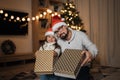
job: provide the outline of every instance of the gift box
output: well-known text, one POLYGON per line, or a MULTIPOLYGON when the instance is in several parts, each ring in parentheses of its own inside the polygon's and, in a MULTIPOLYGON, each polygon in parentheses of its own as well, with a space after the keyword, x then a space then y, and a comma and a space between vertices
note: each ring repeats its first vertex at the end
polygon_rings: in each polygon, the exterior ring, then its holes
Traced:
POLYGON ((36 58, 34 72, 37 74, 55 74, 57 76, 65 77, 69 78, 76 79, 79 72, 81 68, 81 66, 80 66, 83 60, 84 60, 84 56, 80 53, 83 51, 76 49, 66 49, 56 61, 53 56, 54 56, 54 51, 50 50, 37 51, 35 54, 36 54, 36 58))
POLYGON ((45 50, 41 51, 36 51, 35 55, 36 55, 35 65, 34 70, 35 73, 38 74, 53 74, 53 61, 54 51, 52 50, 45 50))
POLYGON ((62 54, 54 66, 54 73, 55 75, 69 78, 76 79, 79 72, 81 68, 81 66, 80 66, 83 60, 83 55, 80 53, 83 51, 79 50, 71 49, 67 49, 63 52, 65 53, 62 53, 62 54))

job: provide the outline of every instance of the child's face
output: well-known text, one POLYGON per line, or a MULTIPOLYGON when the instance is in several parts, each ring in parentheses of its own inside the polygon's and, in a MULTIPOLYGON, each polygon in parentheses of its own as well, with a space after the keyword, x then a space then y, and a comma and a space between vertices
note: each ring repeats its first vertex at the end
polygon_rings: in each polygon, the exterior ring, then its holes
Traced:
POLYGON ((47 37, 47 41, 48 43, 55 42, 55 37, 51 35, 48 35, 47 37))

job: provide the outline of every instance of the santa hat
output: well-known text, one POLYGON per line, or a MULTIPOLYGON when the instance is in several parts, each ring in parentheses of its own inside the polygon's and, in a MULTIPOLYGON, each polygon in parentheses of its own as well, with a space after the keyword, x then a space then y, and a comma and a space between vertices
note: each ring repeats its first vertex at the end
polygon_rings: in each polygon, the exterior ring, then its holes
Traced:
POLYGON ((45 36, 51 35, 54 36, 54 31, 53 33, 52 28, 50 28, 46 31, 45 36))
POLYGON ((68 25, 64 22, 63 21, 60 17, 56 15, 57 16, 53 16, 52 19, 52 30, 55 31, 60 27, 66 25, 68 25))

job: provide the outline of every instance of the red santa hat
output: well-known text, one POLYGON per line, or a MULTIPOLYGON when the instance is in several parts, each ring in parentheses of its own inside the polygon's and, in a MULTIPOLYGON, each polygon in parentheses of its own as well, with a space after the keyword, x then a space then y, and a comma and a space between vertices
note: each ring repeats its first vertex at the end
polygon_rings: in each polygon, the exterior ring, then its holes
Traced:
POLYGON ((46 31, 45 36, 51 35, 54 36, 54 31, 53 33, 52 28, 50 28, 46 31))
POLYGON ((63 21, 60 17, 56 15, 57 16, 53 16, 52 19, 52 30, 55 31, 60 27, 66 25, 68 25, 64 22, 63 21))

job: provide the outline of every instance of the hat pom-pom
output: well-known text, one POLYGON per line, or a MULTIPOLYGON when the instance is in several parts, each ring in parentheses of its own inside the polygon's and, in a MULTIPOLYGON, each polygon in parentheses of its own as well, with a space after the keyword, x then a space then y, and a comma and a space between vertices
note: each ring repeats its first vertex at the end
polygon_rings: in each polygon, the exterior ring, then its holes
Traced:
POLYGON ((61 21, 65 21, 65 18, 61 18, 61 21))

